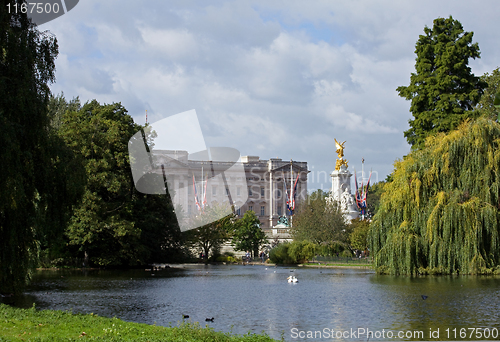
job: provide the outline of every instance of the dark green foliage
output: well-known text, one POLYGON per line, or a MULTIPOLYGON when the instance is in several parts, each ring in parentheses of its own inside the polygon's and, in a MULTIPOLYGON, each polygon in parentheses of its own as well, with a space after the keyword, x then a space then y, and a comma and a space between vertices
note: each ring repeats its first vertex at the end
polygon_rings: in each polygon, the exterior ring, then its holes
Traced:
POLYGON ((161 261, 179 251, 180 234, 171 203, 167 197, 140 194, 134 188, 128 157, 128 139, 142 127, 135 124, 121 104, 101 105, 95 101, 91 101, 78 110, 68 110, 63 115, 59 130, 60 134, 73 151, 84 163, 87 181, 82 201, 75 207, 66 234, 69 244, 78 247, 80 257, 89 257, 92 264, 104 266, 133 265, 143 264, 149 261, 161 261))
POLYGON ((21 1, 2 1, 0 15, 0 125, 1 129, 0 140, 0 293, 20 292, 29 277, 29 269, 36 265, 40 240, 46 240, 61 231, 68 208, 78 195, 78 184, 69 181, 65 171, 71 166, 72 155, 50 130, 47 109, 50 92, 48 84, 54 81, 55 59, 58 53, 58 47, 55 37, 48 33, 40 33, 24 14, 5 11, 7 3, 21 5, 21 1))
POLYGON ((81 106, 79 98, 75 98, 68 102, 65 98, 63 92, 59 95, 55 96, 51 94, 48 105, 48 113, 51 127, 57 130, 61 127, 64 114, 68 111, 76 111, 80 110, 81 106))
POLYGON ((403 161, 396 162, 393 182, 386 184, 378 212, 370 226, 369 239, 375 265, 380 272, 399 274, 434 273, 487 274, 499 269, 500 259, 499 209, 500 203, 500 124, 482 117, 476 121, 463 123, 457 130, 445 135, 444 133, 428 138, 425 149, 411 152, 403 161))
POLYGON ((387 181, 381 181, 370 186, 367 196, 367 209, 369 217, 373 217, 376 213, 378 209, 380 198, 384 190, 384 186, 386 182, 387 181))
POLYGON ((480 58, 480 51, 477 43, 472 43, 473 32, 465 32, 460 22, 450 16, 448 19, 440 18, 435 19, 432 29, 424 27, 425 34, 419 36, 415 52, 417 56, 415 65, 416 73, 411 73, 410 86, 401 86, 397 88, 400 96, 411 101, 410 111, 415 119, 409 121, 410 129, 404 133, 408 142, 414 149, 423 148, 426 136, 442 132, 447 132, 454 129, 466 119, 477 115, 472 110, 479 100, 486 85, 484 81, 473 75, 468 64, 470 58, 480 58))
POLYGON ((295 264, 302 263, 306 262, 314 257, 318 248, 318 246, 312 242, 303 240, 304 241, 297 241, 281 243, 276 246, 271 250, 269 254, 269 258, 272 263, 279 264, 295 264))
POLYGON ((291 230, 294 240, 300 241, 305 240, 310 241, 316 244, 339 244, 347 246, 348 239, 350 231, 350 226, 346 224, 344 218, 340 205, 336 202, 328 203, 327 198, 320 196, 311 196, 298 208, 293 218, 293 227, 291 230))
POLYGON ((291 244, 287 242, 283 243, 281 243, 274 247, 274 248, 270 250, 269 255, 269 259, 272 263, 279 264, 292 264, 296 263, 294 259, 289 255, 289 249, 291 244))
POLYGON ((257 257, 260 246, 267 242, 266 236, 260 227, 260 222, 256 214, 252 211, 246 211, 243 217, 235 222, 234 227, 233 241, 234 249, 238 251, 252 251, 254 257, 257 257))
POLYGON ((140 242, 143 247, 143 254, 140 259, 144 263, 167 262, 178 262, 183 261, 187 254, 187 252, 184 247, 181 232, 177 222, 170 196, 160 195, 148 195, 140 193, 134 190, 132 211, 134 224, 141 232, 140 242))
POLYGON ((495 99, 497 95, 500 90, 500 69, 496 68, 491 74, 487 73, 480 78, 487 83, 487 87, 476 108, 479 110, 480 114, 489 118, 493 120, 496 120, 499 114, 499 110, 495 106, 495 99))

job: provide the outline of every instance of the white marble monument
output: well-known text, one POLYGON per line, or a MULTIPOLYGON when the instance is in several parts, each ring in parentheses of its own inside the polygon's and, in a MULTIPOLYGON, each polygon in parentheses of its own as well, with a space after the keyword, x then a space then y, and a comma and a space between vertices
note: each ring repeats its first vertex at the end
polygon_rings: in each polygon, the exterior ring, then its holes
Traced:
POLYGON ((338 158, 336 161, 336 165, 335 170, 331 173, 332 181, 332 189, 328 201, 330 202, 334 200, 340 203, 341 208, 345 215, 346 222, 350 222, 351 220, 359 217, 359 211, 357 207, 354 195, 351 192, 351 174, 348 169, 348 161, 343 158, 344 154, 343 153, 345 141, 340 144, 335 138, 336 147, 336 151, 338 154, 338 158))

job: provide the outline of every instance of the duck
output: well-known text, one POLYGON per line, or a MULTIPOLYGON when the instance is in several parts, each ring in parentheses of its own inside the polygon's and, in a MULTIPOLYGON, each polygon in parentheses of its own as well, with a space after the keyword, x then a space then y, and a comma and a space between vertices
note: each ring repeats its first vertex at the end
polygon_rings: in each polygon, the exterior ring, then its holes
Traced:
POLYGON ((185 315, 183 314, 182 313, 183 319, 189 318, 189 315, 185 315))
POLYGON ((214 321, 214 317, 210 318, 206 318, 205 321, 208 322, 213 322, 214 321))
POLYGON ((289 283, 297 283, 298 281, 298 279, 294 276, 289 276, 287 279, 289 283))

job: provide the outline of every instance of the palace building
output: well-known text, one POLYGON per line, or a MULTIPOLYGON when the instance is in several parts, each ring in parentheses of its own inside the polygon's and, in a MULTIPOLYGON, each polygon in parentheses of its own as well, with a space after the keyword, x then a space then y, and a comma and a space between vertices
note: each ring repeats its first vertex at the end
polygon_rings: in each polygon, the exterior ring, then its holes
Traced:
POLYGON ((277 225, 280 216, 287 215, 287 198, 295 187, 295 207, 307 198, 307 162, 287 161, 277 158, 262 160, 257 156, 237 156, 231 160, 238 161, 211 161, 207 158, 195 159, 185 151, 153 150, 154 167, 157 171, 168 169, 167 178, 168 189, 177 212, 181 209, 188 217, 201 211, 204 205, 212 206, 216 203, 224 204, 229 208, 233 208, 236 215, 241 218, 248 209, 255 212, 261 223, 261 227, 269 237, 277 236, 281 232, 271 229, 277 225))

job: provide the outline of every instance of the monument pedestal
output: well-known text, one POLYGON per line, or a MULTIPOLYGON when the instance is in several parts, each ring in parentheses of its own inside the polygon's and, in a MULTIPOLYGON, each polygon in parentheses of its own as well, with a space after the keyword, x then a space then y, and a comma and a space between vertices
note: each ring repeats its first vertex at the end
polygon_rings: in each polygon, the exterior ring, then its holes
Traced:
POLYGON ((359 217, 359 213, 354 196, 351 193, 351 174, 345 165, 341 165, 339 170, 333 171, 331 175, 332 179, 332 187, 330 196, 327 201, 336 201, 340 204, 341 208, 345 215, 346 222, 349 223, 351 220, 359 217))

